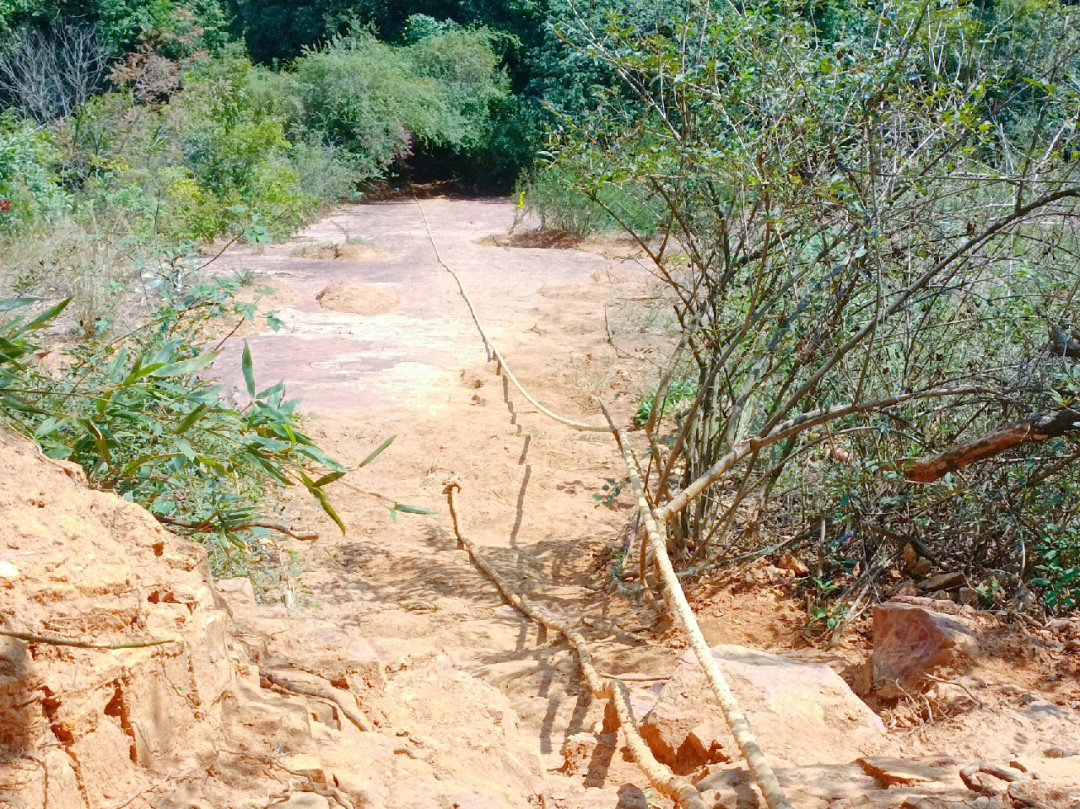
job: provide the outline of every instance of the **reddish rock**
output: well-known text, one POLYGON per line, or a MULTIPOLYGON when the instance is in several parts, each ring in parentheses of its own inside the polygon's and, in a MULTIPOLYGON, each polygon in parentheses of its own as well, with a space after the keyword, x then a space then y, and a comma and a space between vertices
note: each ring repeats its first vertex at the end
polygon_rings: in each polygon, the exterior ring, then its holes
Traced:
POLYGON ((963 574, 958 571, 952 571, 928 577, 920 584, 920 588, 925 592, 934 592, 954 589, 962 586, 966 582, 963 574))
POLYGON ((892 602, 875 607, 873 617, 873 653, 872 662, 874 687, 880 696, 894 697, 923 688, 926 684, 927 675, 941 668, 966 666, 970 664, 977 652, 977 640, 971 629, 959 620, 914 604, 892 602))
POLYGON ((957 762, 951 758, 945 757, 927 761, 913 761, 890 757, 866 757, 857 759, 856 763, 864 772, 877 780, 882 787, 905 786, 936 782, 951 782, 955 777, 957 762))
POLYGON ((794 573, 797 576, 806 576, 810 572, 808 566, 798 557, 786 551, 779 559, 776 566, 781 569, 794 573))

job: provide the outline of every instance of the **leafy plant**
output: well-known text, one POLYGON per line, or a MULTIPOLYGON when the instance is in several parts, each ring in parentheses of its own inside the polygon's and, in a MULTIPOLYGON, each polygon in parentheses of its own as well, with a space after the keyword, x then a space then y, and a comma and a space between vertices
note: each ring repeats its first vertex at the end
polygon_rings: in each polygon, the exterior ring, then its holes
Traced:
POLYGON ((890 0, 883 4, 832 3, 828 11, 792 2, 715 3, 685 0, 644 15, 633 5, 566 21, 561 34, 617 77, 619 85, 599 88, 590 116, 567 119, 552 140, 551 178, 590 203, 634 238, 673 302, 679 334, 668 368, 690 367, 697 389, 682 421, 649 435, 652 500, 665 518, 672 549, 683 564, 735 555, 764 543, 769 533, 814 537, 822 513, 854 541, 829 567, 857 560, 862 593, 908 542, 916 543, 979 580, 996 569, 1016 592, 1030 582, 1059 610, 1072 598, 1080 428, 1068 422, 1080 352, 1070 334, 1080 287, 1074 254, 1080 210, 1080 173, 1075 119, 1080 91, 1068 77, 1080 70, 1080 38, 1071 7, 1056 0, 1006 0, 991 7, 890 0), (1012 429, 1024 438, 954 474, 913 474, 919 461, 1012 429), (659 206, 657 235, 650 240, 604 194, 611 187, 636 190, 659 206), (1057 418, 1052 434, 1023 428, 1057 418))
POLYGON ((602 492, 591 495, 598 505, 603 505, 610 508, 614 506, 623 489, 629 482, 629 477, 619 480, 612 478, 605 478, 602 487, 602 492))
MULTIPOLYGON (((670 411, 673 407, 684 401, 692 399, 697 395, 697 385, 695 381, 687 379, 675 379, 670 382, 666 390, 662 402, 656 415, 657 420, 670 411)), ((657 387, 653 387, 642 398, 634 417, 635 424, 640 425, 646 424, 656 404, 657 387)))
POLYGON ((112 342, 89 341, 58 352, 58 371, 50 373, 29 357, 43 350, 34 337, 65 309, 66 299, 31 319, 18 313, 37 301, 29 298, 0 301, 0 311, 11 313, 0 325, 0 418, 35 440, 50 457, 74 460, 84 467, 92 484, 139 503, 172 529, 204 539, 216 572, 242 571, 254 548, 251 541, 256 529, 274 528, 258 507, 268 487, 302 485, 343 532, 344 526, 323 490, 347 471, 300 430, 295 411, 298 400, 285 400, 282 383, 258 390, 250 353, 245 345, 241 364, 248 402, 235 408, 224 401, 222 388, 198 376, 218 355, 198 339, 212 319, 237 312, 230 300, 231 285, 227 282, 199 287, 160 311, 149 323, 112 342))

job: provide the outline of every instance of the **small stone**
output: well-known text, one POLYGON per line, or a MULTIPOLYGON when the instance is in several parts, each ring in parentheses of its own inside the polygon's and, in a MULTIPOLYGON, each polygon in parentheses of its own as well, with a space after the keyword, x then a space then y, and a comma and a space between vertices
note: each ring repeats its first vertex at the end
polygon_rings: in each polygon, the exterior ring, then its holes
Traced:
POLYGON ((928 577, 919 585, 924 592, 931 592, 955 589, 965 584, 965 579, 962 573, 958 571, 952 571, 928 577))
POLYGON ((783 570, 789 571, 793 573, 797 576, 805 576, 809 574, 809 569, 803 561, 793 554, 786 552, 778 559, 777 567, 783 570))
POLYGON ((613 734, 606 737, 600 737, 592 733, 582 732, 568 736, 562 746, 563 765, 557 771, 570 777, 586 770, 595 750, 599 746, 601 738, 616 739, 613 734))
POLYGON ((1048 758, 1058 759, 1063 758, 1067 758, 1075 756, 1080 756, 1080 749, 1057 746, 1053 746, 1044 750, 1043 755, 1048 758))
POLYGON ((911 571, 915 577, 920 578, 927 575, 933 568, 933 563, 927 559, 919 559, 916 564, 912 566, 911 571))
POLYGON ((15 580, 19 578, 20 573, 16 566, 7 560, 0 560, 0 579, 9 580, 15 580))
POLYGON ((918 594, 918 588, 915 582, 911 579, 904 579, 897 587, 894 591, 895 595, 906 596, 913 596, 918 594))
POLYGON ((978 592, 971 588, 965 586, 960 588, 958 592, 958 597, 961 604, 970 607, 977 607, 981 600, 978 592))

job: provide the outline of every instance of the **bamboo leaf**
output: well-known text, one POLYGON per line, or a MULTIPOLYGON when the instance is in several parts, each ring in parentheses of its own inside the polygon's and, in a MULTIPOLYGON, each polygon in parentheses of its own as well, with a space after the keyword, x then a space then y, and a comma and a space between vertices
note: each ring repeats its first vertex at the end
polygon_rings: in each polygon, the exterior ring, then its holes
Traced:
POLYGON ((371 453, 360 462, 359 467, 363 467, 372 462, 380 454, 391 445, 396 437, 396 435, 390 437, 383 442, 371 453))
POLYGON ((245 341, 242 356, 242 370, 245 381, 246 387, 250 397, 254 399, 256 395, 256 391, 250 350, 247 341, 245 341))

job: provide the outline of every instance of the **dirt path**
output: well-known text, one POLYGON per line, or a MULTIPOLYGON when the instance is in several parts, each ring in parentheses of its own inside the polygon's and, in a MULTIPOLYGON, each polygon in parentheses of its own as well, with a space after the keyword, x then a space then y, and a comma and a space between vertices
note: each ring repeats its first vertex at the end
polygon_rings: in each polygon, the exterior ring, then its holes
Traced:
MULTIPOLYGON (((602 712, 576 676, 576 661, 565 645, 544 636, 503 603, 452 542, 442 488, 447 480, 459 481, 462 527, 520 592, 580 624, 603 672, 665 678, 675 669, 683 640, 660 620, 655 607, 605 593, 605 555, 627 520, 629 496, 603 502, 624 471, 607 434, 574 432, 537 413, 490 365, 452 278, 439 266, 415 201, 344 206, 287 244, 227 254, 224 266, 254 270, 256 285, 275 288, 261 308, 276 308, 281 330, 247 334, 260 387, 283 379, 291 395, 302 397, 311 433, 351 469, 390 435, 396 440, 376 461, 332 485, 330 494, 349 531, 344 536, 300 493, 281 503, 282 519, 321 534, 319 543, 282 541, 276 578, 264 582, 267 598, 286 605, 260 609, 273 620, 323 621, 344 639, 369 642, 390 676, 378 720, 424 751, 417 761, 400 762, 390 781, 398 786, 380 806, 479 809, 502 807, 641 807, 663 805, 625 754, 613 744, 597 745, 602 712), (390 514, 394 502, 434 510, 435 515, 390 514)), ((591 396, 599 393, 625 425, 656 371, 650 360, 664 356, 664 315, 646 270, 613 246, 586 250, 504 247, 514 213, 507 201, 423 200, 432 238, 467 289, 483 323, 525 385, 553 409, 577 419, 599 421, 591 396)), ((946 752, 969 761, 1041 752, 1080 724, 1059 693, 1040 693, 1043 663, 1013 661, 1013 646, 990 639, 978 675, 956 692, 979 691, 971 706, 953 709, 952 697, 921 720, 919 703, 907 723, 904 704, 884 715, 892 730, 878 752, 908 757, 946 752)), ((775 569, 721 575, 694 585, 688 592, 709 643, 732 643, 831 664, 837 671, 866 660, 868 627, 864 620, 834 649, 817 648, 806 640, 807 615, 775 569)), ((800 735, 768 729, 762 741, 773 753, 800 735)), ((233 339, 220 368, 238 371, 242 340, 233 339)), ((842 744, 820 755, 847 763, 855 756, 842 744)))
MULTIPOLYGON (((521 721, 521 734, 539 757, 542 792, 568 806, 645 806, 645 782, 631 764, 609 754, 589 763, 589 794, 557 773, 567 737, 594 728, 602 713, 576 681, 574 660, 563 644, 551 643, 501 602, 450 539, 442 485, 452 477, 460 482, 463 527, 521 590, 567 616, 589 615, 586 631, 598 644, 601 666, 611 672, 671 669, 675 655, 648 648, 633 633, 648 627, 604 616, 595 556, 620 530, 625 517, 595 500, 606 480, 622 478, 618 459, 605 435, 576 433, 542 417, 493 372, 452 279, 438 266, 417 205, 411 201, 342 207, 289 244, 227 256, 228 265, 256 270, 257 285, 272 284, 281 330, 247 336, 261 384, 284 378, 289 392, 301 396, 313 432, 334 455, 352 467, 389 435, 397 438, 375 463, 344 478, 330 493, 349 530, 344 538, 299 497, 289 507, 293 518, 319 525, 320 544, 290 544, 299 559, 293 614, 329 618, 370 641, 386 665, 415 654, 444 654, 451 664, 504 692, 521 721), (392 515, 373 493, 438 512, 435 516, 392 515)), ((500 247, 491 238, 506 234, 514 215, 507 202, 430 199, 422 203, 443 258, 459 273, 485 326, 525 384, 551 406, 576 418, 598 419, 589 397, 599 393, 628 421, 649 366, 644 346, 658 342, 639 313, 651 279, 635 262, 582 251, 500 247), (639 349, 631 359, 608 343, 605 312, 617 345, 639 349)), ((435 721, 452 729, 470 724, 471 717, 454 716, 454 701, 426 693, 435 721)), ((503 775, 481 769, 460 776, 475 779, 477 793, 487 794, 503 775)), ((236 368, 233 355, 222 366, 236 368)))

